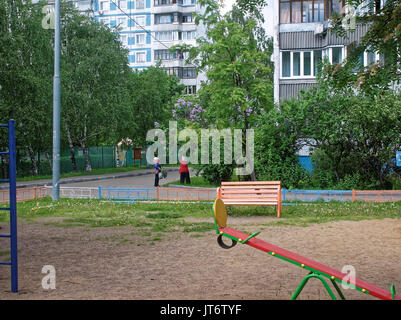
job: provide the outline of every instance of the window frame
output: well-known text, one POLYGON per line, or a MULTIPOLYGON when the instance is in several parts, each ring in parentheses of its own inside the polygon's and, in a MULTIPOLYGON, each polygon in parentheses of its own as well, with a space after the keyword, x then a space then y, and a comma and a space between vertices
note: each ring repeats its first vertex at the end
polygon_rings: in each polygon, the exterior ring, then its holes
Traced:
POLYGON ((145 9, 145 0, 136 0, 135 5, 135 9, 145 9), (139 3, 143 5, 139 6, 138 5, 139 3))
POLYGON ((137 15, 133 18, 135 22, 135 27, 139 28, 142 27, 146 26, 146 15, 137 15), (138 20, 136 19, 140 18, 142 19, 143 17, 143 24, 140 24, 138 20))
POLYGON ((109 1, 100 1, 99 6, 99 11, 109 11, 110 9, 109 1))
MULTIPOLYGON (((339 1, 337 0, 279 0, 279 16, 280 24, 306 23, 321 23, 329 19, 333 12, 333 1, 339 1), (315 2, 323 2, 323 21, 315 21, 315 2), (304 18, 304 2, 311 2, 312 5, 311 14, 312 12, 311 21, 304 21, 303 16, 304 18), (300 3, 300 13, 301 15, 300 22, 293 22, 293 3, 300 3), (289 4, 289 22, 283 22, 281 12, 282 14, 282 4, 289 4)), ((345 4, 345 0, 341 0, 341 7, 343 8, 345 4)))
POLYGON ((135 63, 144 63, 148 62, 146 60, 146 51, 138 51, 136 52, 135 53, 135 63), (139 55, 143 55, 144 58, 143 61, 139 61, 138 57, 139 55))
POLYGON ((146 34, 144 33, 135 33, 135 44, 137 45, 141 45, 146 44, 146 34), (139 37, 143 38, 143 41, 142 42, 138 41, 139 37))
POLYGON ((317 75, 315 75, 315 51, 322 51, 322 59, 328 58, 330 63, 333 64, 333 48, 341 48, 341 63, 345 60, 346 56, 346 47, 338 45, 339 46, 332 46, 325 48, 320 48, 305 50, 280 50, 280 79, 284 80, 299 79, 315 79, 317 75), (289 67, 290 75, 288 76, 283 76, 283 52, 290 52, 290 63, 289 67), (294 76, 294 53, 300 53, 300 76, 294 76), (305 52, 310 53, 310 66, 309 75, 305 75, 305 52))
POLYGON ((118 17, 117 20, 117 25, 118 27, 127 28, 128 26, 128 21, 126 17, 118 17))
POLYGON ((118 3, 120 9, 127 9, 128 7, 128 0, 119 0, 118 3), (122 5, 123 2, 125 5, 122 5))

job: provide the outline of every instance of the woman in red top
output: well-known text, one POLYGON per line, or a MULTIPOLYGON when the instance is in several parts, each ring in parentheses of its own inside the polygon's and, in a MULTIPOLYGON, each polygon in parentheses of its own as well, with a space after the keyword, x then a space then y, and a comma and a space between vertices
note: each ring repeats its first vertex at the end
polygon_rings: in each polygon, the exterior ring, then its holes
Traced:
POLYGON ((188 162, 186 158, 184 157, 182 157, 182 159, 180 163, 180 167, 179 171, 180 175, 180 183, 183 184, 185 180, 185 183, 190 184, 190 178, 188 166, 188 162))

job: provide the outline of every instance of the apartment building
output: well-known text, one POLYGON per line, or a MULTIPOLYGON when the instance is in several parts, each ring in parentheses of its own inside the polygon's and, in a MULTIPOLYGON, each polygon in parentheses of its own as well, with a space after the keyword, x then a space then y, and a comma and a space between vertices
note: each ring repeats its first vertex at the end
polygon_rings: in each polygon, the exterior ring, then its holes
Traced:
MULTIPOLYGON (((185 52, 177 50, 173 53, 169 52, 172 46, 185 44, 196 45, 196 38, 204 34, 204 27, 195 25, 194 20, 194 13, 199 12, 201 8, 196 0, 70 0, 79 11, 92 15, 96 20, 112 28, 118 28, 121 41, 129 51, 128 61, 131 68, 140 71, 160 63, 168 74, 175 75, 180 79, 180 83, 185 84, 185 94, 195 94, 200 87, 201 83, 206 77, 202 74, 197 74, 195 66, 186 64, 185 60, 187 56, 185 52)), ((49 0, 51 4, 55 0, 49 0)))
MULTIPOLYGON (((316 83, 316 77, 319 72, 319 64, 326 56, 332 64, 341 63, 348 56, 350 46, 353 42, 358 43, 367 31, 368 26, 356 25, 354 30, 347 31, 347 37, 339 37, 330 30, 330 16, 334 13, 344 14, 344 0, 274 0, 272 10, 274 10, 274 49, 273 58, 275 63, 274 86, 274 96, 276 102, 298 96, 300 89, 307 90, 316 83)), ((361 65, 366 66, 383 58, 376 53, 367 51, 359 57, 361 65)), ((373 0, 375 4, 383 4, 383 0, 379 1, 373 0)), ((355 14, 359 13, 360 8, 356 8, 355 14)), ((372 10, 376 9, 372 5, 372 10)))

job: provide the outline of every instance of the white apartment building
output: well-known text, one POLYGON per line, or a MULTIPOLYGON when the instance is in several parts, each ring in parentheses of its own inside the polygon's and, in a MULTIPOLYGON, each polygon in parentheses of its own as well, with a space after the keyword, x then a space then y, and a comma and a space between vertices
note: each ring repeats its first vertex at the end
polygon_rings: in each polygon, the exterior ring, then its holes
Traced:
MULTIPOLYGON (((330 30, 330 17, 333 13, 344 14, 344 0, 273 0, 273 6, 267 10, 273 10, 274 28, 274 48, 273 59, 275 64, 274 87, 275 102, 298 96, 299 91, 303 89, 307 90, 316 83, 316 76, 320 72, 319 64, 326 56, 331 64, 342 63, 349 53, 349 44, 358 43, 367 31, 368 26, 356 25, 355 30, 347 32, 347 37, 340 37, 330 30)), ((365 51, 359 58, 361 66, 367 66, 383 59, 378 53, 365 51)), ((372 3, 372 10, 384 4, 385 0, 365 0, 372 3)), ((355 15, 360 9, 356 8, 355 15)))
MULTIPOLYGON (((202 74, 197 74, 195 66, 184 63, 187 55, 177 50, 172 54, 169 49, 173 46, 185 44, 196 45, 196 38, 205 34, 204 26, 197 26, 194 22, 194 13, 202 10, 196 0, 71 0, 79 11, 88 13, 93 16, 96 21, 103 23, 111 28, 119 28, 120 39, 129 52, 128 60, 131 68, 139 71, 160 63, 167 73, 176 75, 185 86, 185 94, 195 94, 200 87, 201 83, 206 77, 202 74)), ((49 0, 51 4, 55 0, 49 0)))

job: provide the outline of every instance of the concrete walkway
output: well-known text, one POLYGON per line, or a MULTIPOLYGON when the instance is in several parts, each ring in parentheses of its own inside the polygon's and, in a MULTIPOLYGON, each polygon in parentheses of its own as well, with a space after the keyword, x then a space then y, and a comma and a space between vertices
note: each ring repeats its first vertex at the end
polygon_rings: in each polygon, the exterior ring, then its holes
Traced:
MULTIPOLYGON (((143 169, 126 172, 108 174, 96 175, 81 176, 65 178, 60 179, 60 185, 71 187, 75 186, 80 187, 98 187, 99 185, 103 187, 118 187, 122 188, 137 187, 153 187, 154 183, 154 170, 150 168, 148 169, 143 169)), ((38 180, 22 182, 17 182, 17 188, 26 188, 38 186, 52 186, 52 179, 45 179, 43 180, 38 180)), ((179 167, 165 167, 168 173, 167 178, 160 180, 160 187, 168 183, 179 180, 179 172, 178 174, 179 167)), ((8 189, 8 184, 0 185, 0 189, 8 189)), ((191 176, 195 175, 195 169, 190 169, 191 176)))

